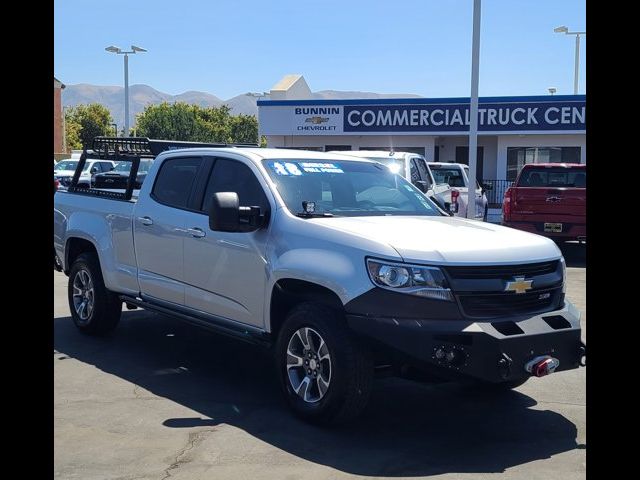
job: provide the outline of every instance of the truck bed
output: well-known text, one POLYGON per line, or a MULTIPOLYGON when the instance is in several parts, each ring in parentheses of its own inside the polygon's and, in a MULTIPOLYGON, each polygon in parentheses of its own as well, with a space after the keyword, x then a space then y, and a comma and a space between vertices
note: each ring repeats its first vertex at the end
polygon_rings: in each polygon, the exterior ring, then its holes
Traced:
POLYGON ((62 264, 63 270, 67 271, 69 267, 65 257, 65 246, 67 239, 73 237, 88 240, 99 246, 98 253, 101 263, 104 262, 104 280, 108 288, 125 293, 137 294, 139 292, 133 235, 133 214, 137 196, 129 200, 119 200, 63 191, 58 191, 54 197, 54 248, 62 264))

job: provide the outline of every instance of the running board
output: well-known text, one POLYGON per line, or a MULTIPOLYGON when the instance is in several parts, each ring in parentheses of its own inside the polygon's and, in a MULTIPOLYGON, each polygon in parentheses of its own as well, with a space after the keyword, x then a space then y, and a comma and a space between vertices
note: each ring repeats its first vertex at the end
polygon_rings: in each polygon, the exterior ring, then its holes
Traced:
POLYGON ((272 343, 271 338, 269 334, 257 328, 244 325, 236 324, 233 322, 208 315, 206 318, 185 312, 179 311, 157 304, 157 303, 126 295, 120 295, 119 298, 124 302, 148 310, 174 317, 196 326, 204 328, 213 332, 267 348, 271 347, 272 343))

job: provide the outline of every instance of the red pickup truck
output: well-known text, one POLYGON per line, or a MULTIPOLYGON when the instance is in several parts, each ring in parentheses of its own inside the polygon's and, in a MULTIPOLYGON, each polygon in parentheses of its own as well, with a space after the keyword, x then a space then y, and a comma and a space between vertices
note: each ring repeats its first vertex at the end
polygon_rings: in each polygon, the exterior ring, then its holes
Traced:
POLYGON ((566 241, 573 240, 586 241, 586 164, 547 163, 545 164, 528 164, 524 166, 513 185, 504 194, 502 225, 546 236, 558 241, 566 241))

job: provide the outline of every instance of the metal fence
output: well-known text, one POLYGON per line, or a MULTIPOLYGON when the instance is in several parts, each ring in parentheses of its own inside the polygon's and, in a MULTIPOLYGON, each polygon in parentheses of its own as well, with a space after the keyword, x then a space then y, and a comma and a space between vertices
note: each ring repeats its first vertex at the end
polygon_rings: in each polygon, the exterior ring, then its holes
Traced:
POLYGON ((482 183, 486 186, 491 185, 493 189, 485 191, 488 201, 488 208, 501 208, 502 206, 505 191, 514 183, 513 181, 492 179, 483 179, 482 183))

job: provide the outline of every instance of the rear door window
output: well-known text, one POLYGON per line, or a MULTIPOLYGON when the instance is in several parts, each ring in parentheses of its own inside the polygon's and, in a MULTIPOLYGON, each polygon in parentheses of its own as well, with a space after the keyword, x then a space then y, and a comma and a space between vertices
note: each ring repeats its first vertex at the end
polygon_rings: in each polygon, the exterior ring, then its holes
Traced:
POLYGON ((196 157, 186 157, 184 158, 173 158, 165 161, 162 165, 156 179, 151 196, 158 202, 171 207, 186 209, 198 170, 202 162, 202 158, 196 157))

